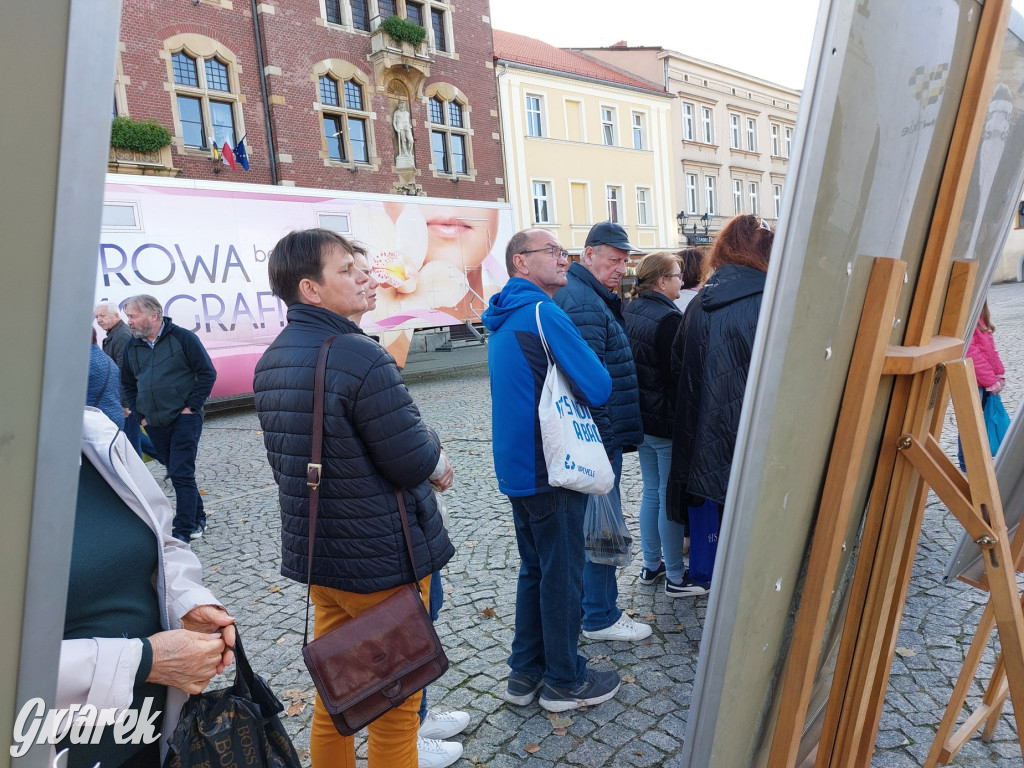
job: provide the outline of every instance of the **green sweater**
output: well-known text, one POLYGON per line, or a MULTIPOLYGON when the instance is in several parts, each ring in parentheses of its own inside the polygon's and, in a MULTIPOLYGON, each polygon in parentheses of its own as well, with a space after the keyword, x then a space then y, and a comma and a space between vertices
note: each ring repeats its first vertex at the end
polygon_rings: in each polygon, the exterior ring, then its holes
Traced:
MULTIPOLYGON (((136 678, 132 708, 140 708, 146 696, 154 699, 152 710, 163 710, 166 693, 165 686, 145 682, 152 664, 152 652, 147 637, 162 630, 158 595, 153 583, 158 567, 158 541, 152 530, 112 489, 88 459, 83 456, 79 482, 63 639, 122 637, 143 638, 144 652, 136 678)), ((74 745, 66 738, 57 747, 58 752, 68 746, 68 768, 91 767, 98 761, 106 768, 119 765, 146 745, 115 745, 112 727, 107 727, 99 744, 74 745)))

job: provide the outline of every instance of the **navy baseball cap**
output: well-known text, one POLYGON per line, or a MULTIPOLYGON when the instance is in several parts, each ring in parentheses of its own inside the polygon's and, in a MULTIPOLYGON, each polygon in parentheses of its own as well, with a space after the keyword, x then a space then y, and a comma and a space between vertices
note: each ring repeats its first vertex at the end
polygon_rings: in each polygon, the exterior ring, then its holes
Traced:
POLYGON ((599 245, 606 245, 633 253, 643 253, 630 244, 626 233, 622 226, 609 221, 605 221, 594 225, 589 232, 585 242, 585 247, 591 247, 599 245))

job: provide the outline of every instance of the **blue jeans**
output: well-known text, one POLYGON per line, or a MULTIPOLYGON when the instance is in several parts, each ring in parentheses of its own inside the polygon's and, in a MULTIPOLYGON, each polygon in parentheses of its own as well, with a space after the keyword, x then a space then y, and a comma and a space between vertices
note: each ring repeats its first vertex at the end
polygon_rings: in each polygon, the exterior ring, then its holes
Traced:
POLYGON ((672 439, 645 435, 643 443, 638 448, 638 455, 643 481, 643 489, 639 515, 639 523, 644 564, 648 568, 654 569, 664 560, 668 578, 678 583, 683 577, 685 566, 683 550, 686 531, 684 526, 668 519, 666 513, 666 493, 672 458, 672 439))
MULTIPOLYGON (((597 631, 611 626, 619 620, 622 612, 616 607, 618 591, 616 574, 617 566, 597 564, 587 561, 584 565, 583 571, 582 620, 582 628, 587 631, 597 631)), ((615 483, 613 491, 615 502, 621 512, 621 500, 619 496, 619 484, 622 466, 622 451, 620 447, 609 457, 615 474, 615 483)))
POLYGON ((168 476, 172 482, 176 495, 175 513, 172 525, 172 536, 188 543, 191 533, 203 528, 207 522, 204 507, 195 479, 195 463, 203 420, 201 414, 187 414, 181 413, 169 427, 148 426, 147 430, 152 440, 157 459, 167 467, 168 476))
MULTIPOLYGON (((443 593, 440 570, 431 575, 429 594, 429 616, 432 622, 436 622, 440 610, 443 605, 443 593)), ((422 724, 426 717, 428 709, 427 702, 427 687, 422 690, 421 704, 419 714, 420 723, 422 724)))
POLYGON ((125 420, 125 425, 123 430, 129 442, 141 458, 143 454, 148 455, 159 461, 156 451, 148 434, 142 432, 137 414, 134 411, 129 413, 125 420))
POLYGON ((512 671, 535 681, 543 680, 558 688, 577 689, 587 678, 586 659, 578 653, 584 545, 583 526, 587 496, 567 489, 556 489, 552 492, 523 497, 510 497, 518 548, 521 560, 517 584, 515 631, 508 663, 512 671))

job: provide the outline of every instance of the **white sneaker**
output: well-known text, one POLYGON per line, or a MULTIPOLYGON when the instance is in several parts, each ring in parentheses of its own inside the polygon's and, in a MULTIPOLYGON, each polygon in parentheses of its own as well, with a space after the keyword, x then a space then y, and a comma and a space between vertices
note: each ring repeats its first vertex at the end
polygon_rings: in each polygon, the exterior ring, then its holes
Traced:
POLYGON ((467 712, 459 711, 436 712, 429 709, 418 733, 419 737, 429 739, 447 739, 463 731, 468 725, 470 721, 470 716, 467 712))
POLYGON ((652 632, 650 625, 634 621, 627 614, 622 613, 618 621, 609 627, 594 631, 583 631, 584 637, 591 640, 597 640, 640 641, 650 636, 652 632))
POLYGON ((418 768, 445 768, 456 762, 461 756, 463 752, 463 746, 456 742, 449 742, 419 737, 417 741, 418 757, 418 768))

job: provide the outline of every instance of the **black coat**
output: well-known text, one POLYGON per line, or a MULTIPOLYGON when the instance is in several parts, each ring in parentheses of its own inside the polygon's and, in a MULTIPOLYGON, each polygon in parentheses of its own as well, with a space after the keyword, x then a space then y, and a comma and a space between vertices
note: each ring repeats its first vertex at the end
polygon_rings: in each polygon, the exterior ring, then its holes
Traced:
POLYGON ((288 324, 263 355, 256 368, 254 380, 255 401, 269 461, 278 484, 282 522, 282 575, 303 583, 307 580, 308 524, 307 464, 311 456, 314 370, 320 346, 331 335, 338 334, 327 359, 324 414, 323 465, 312 578, 314 584, 367 595, 413 581, 394 488, 403 489, 419 580, 441 568, 454 554, 428 479, 437 466, 441 450, 437 435, 423 423, 392 356, 347 319, 322 308, 298 304, 288 309, 288 324))
POLYGON ((673 452, 669 488, 670 517, 684 509, 687 497, 703 497, 724 505, 751 355, 766 275, 754 268, 729 264, 719 268, 687 308, 673 346, 673 367, 679 374, 673 434, 673 452))
POLYGON ((671 353, 673 341, 683 314, 671 299, 656 291, 648 291, 630 302, 624 310, 625 325, 636 367, 639 390, 639 400, 644 434, 671 439, 677 380, 671 369, 671 353))

